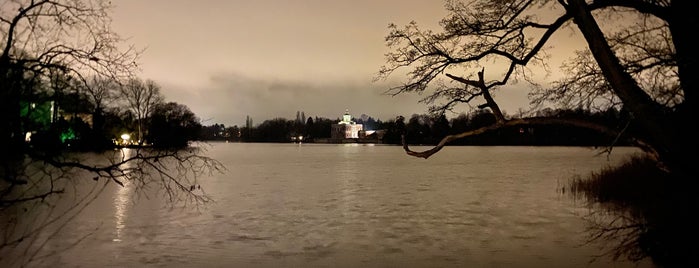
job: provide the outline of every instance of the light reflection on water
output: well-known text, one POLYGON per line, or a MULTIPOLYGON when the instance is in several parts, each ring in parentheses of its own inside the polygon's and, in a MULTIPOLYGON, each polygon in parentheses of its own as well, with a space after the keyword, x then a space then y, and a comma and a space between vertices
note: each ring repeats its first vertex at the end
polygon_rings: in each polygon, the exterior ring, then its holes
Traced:
MULTIPOLYGON (((118 242, 122 242, 122 233, 126 225, 126 221, 128 217, 129 205, 132 200, 132 192, 131 185, 126 179, 122 179, 122 183, 124 184, 124 187, 119 187, 116 189, 116 193, 114 197, 114 212, 115 226, 114 237, 111 241, 118 242)), ((122 148, 121 152, 124 158, 127 159, 131 157, 135 154, 134 150, 129 148, 122 148)), ((133 162, 128 162, 124 164, 124 169, 128 169, 133 168, 133 162)))
POLYGON ((114 204, 115 232, 115 236, 112 240, 116 242, 120 242, 122 237, 122 230, 126 227, 125 223, 128 216, 128 205, 131 200, 131 191, 128 183, 123 187, 118 188, 114 200, 114 204))
MULTIPOLYGON (((407 157, 398 146, 286 144, 247 144, 221 143, 214 146, 208 153, 228 166, 228 173, 201 180, 201 185, 217 201, 200 211, 190 209, 168 209, 160 199, 141 199, 133 206, 133 191, 127 187, 115 187, 77 221, 77 225, 114 220, 114 229, 105 228, 90 239, 58 256, 51 264, 97 267, 109 266, 130 267, 155 265, 181 267, 540 267, 635 267, 629 262, 612 263, 604 259, 589 264, 592 257, 600 253, 597 245, 585 245, 584 221, 580 218, 590 211, 556 190, 573 175, 583 175, 619 160, 634 150, 619 147, 610 162, 586 148, 546 147, 448 147, 428 160, 407 157)), ((79 234, 77 229, 65 231, 66 240, 79 234)))

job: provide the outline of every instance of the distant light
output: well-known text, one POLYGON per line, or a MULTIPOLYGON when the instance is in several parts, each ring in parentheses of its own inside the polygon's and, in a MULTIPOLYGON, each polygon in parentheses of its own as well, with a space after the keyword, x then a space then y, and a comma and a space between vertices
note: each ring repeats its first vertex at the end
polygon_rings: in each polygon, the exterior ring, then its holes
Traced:
POLYGON ((130 135, 126 133, 125 133, 120 136, 122 140, 128 141, 130 139, 130 135))

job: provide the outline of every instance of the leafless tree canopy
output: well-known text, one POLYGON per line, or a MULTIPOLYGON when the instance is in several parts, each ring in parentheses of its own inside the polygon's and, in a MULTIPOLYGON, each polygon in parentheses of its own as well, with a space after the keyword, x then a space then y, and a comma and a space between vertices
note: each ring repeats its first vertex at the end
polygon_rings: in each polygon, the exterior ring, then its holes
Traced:
POLYGON ((134 70, 138 53, 133 47, 127 47, 125 51, 118 46, 122 45, 122 39, 110 29, 110 1, 93 1, 71 0, 64 1, 36 0, 8 0, 0 4, 0 31, 3 37, 1 59, 6 65, 6 61, 19 61, 25 64, 28 69, 38 72, 48 68, 55 68, 75 74, 83 74, 90 72, 105 76, 123 77, 127 75, 131 75, 134 70))
POLYGON ((145 120, 147 119, 158 104, 162 103, 164 98, 160 92, 160 86, 151 80, 143 81, 135 78, 130 80, 120 87, 120 99, 124 101, 131 112, 135 115, 138 122, 138 141, 140 145, 144 142, 145 120))
POLYGON ((453 110, 459 103, 490 110, 497 118, 496 125, 446 137, 433 149, 422 152, 411 151, 405 143, 404 148, 409 155, 427 158, 438 151, 451 140, 478 134, 505 126, 556 123, 591 128, 617 136, 625 130, 576 120, 568 120, 540 118, 506 118, 491 93, 504 85, 518 81, 527 81, 531 85, 529 93, 532 108, 554 106, 600 110, 615 108, 630 113, 631 122, 640 131, 631 137, 631 142, 653 154, 670 169, 687 174, 696 174, 695 165, 682 156, 697 151, 697 140, 683 130, 695 125, 695 91, 697 63, 696 49, 692 49, 690 38, 698 26, 690 4, 685 1, 542 0, 468 1, 449 0, 444 4, 450 15, 441 20, 441 31, 419 29, 417 21, 401 26, 390 24, 386 44, 391 50, 386 56, 386 64, 380 68, 377 79, 384 79, 399 72, 406 77, 405 82, 388 90, 392 94, 415 92, 426 95, 422 101, 431 105, 430 110, 437 112, 453 110), (581 34, 588 48, 577 52, 561 67, 566 76, 545 84, 533 80, 532 73, 552 70, 548 63, 548 49, 557 45, 550 40, 555 32, 574 30, 581 34))
POLYGON ((118 81, 111 79, 97 76, 93 76, 88 78, 82 86, 87 93, 91 99, 90 101, 94 106, 96 111, 101 111, 107 108, 109 102, 117 98, 117 90, 119 87, 118 81))

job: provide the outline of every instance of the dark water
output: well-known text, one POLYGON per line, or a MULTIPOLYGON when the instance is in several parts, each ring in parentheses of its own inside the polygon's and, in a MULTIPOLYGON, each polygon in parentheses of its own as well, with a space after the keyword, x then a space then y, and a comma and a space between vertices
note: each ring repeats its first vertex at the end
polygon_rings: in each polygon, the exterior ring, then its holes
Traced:
MULTIPOLYGON (((637 150, 619 147, 609 156, 599 156, 591 148, 571 147, 448 147, 428 160, 406 156, 398 146, 291 144, 248 144, 216 143, 207 153, 224 163, 229 170, 224 174, 200 179, 201 187, 216 201, 201 207, 172 208, 161 198, 137 195, 128 183, 125 188, 111 183, 99 197, 47 244, 38 255, 49 254, 31 265, 37 267, 386 267, 637 267, 632 263, 594 257, 602 253, 599 242, 588 244, 584 217, 595 210, 559 191, 574 175, 585 175, 619 161, 637 150)), ((649 267, 645 261, 638 266, 649 267)))

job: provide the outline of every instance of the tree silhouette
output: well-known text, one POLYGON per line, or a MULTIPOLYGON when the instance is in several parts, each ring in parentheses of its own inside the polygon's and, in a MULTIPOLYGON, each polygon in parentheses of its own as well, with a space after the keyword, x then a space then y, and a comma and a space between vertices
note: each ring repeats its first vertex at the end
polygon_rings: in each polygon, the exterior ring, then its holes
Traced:
POLYGON ((147 121, 157 106, 162 103, 164 98, 160 92, 160 86, 151 80, 143 81, 140 79, 132 78, 120 88, 120 99, 124 101, 127 106, 136 117, 138 144, 141 145, 145 142, 145 134, 147 121))
MULTIPOLYGON (((523 129, 534 126, 568 135, 572 130, 563 126, 588 129, 609 136, 607 152, 616 144, 630 144, 643 149, 654 162, 653 168, 661 170, 651 179, 672 181, 673 188, 651 188, 660 191, 672 189, 667 195, 672 202, 653 203, 651 213, 630 209, 612 220, 612 226, 603 228, 593 236, 617 238, 628 230, 646 235, 642 237, 623 237, 618 252, 636 252, 629 257, 635 260, 638 252, 653 254, 653 261, 662 266, 692 267, 697 265, 695 254, 697 234, 696 228, 688 226, 687 222, 695 222, 687 211, 695 211, 699 206, 695 192, 699 169, 691 155, 697 152, 699 140, 693 135, 697 125, 697 71, 699 67, 699 50, 693 47, 692 39, 699 26, 693 1, 652 1, 640 0, 616 1, 598 0, 520 1, 456 0, 446 2, 447 16, 440 21, 441 31, 421 30, 415 21, 401 28, 390 24, 386 42, 391 49, 376 79, 385 79, 399 69, 406 74, 407 81, 387 91, 393 94, 416 93, 424 94, 423 102, 429 104, 432 112, 454 111, 458 104, 466 104, 484 111, 490 118, 468 118, 474 124, 487 123, 478 128, 463 128, 464 118, 458 119, 460 132, 445 136, 435 147, 424 151, 414 151, 409 148, 406 138, 402 139, 405 152, 411 156, 428 158, 452 141, 515 127, 523 129), (562 66, 563 77, 547 85, 535 81, 533 74, 540 71, 549 72, 549 46, 555 47, 553 35, 572 29, 582 36, 584 48, 571 54, 571 59, 562 66), (519 81, 529 82, 532 111, 519 117, 507 117, 501 110, 493 93, 504 86, 519 81), (548 105, 578 111, 609 112, 615 120, 602 120, 578 112, 558 114, 548 105), (622 227, 631 219, 641 223, 622 227), (647 239, 664 235, 663 239, 647 239)), ((620 172, 617 176, 637 179, 633 173, 620 172)))
POLYGON ((162 148, 182 148, 187 146, 190 141, 197 139, 202 127, 200 121, 190 109, 185 105, 179 104, 175 102, 170 102, 157 105, 153 110, 149 126, 149 132, 148 137, 155 147, 162 148))
MULTIPOLYGON (((185 150, 154 150, 150 148, 110 150, 84 158, 60 148, 39 147, 25 141, 25 137, 34 132, 49 135, 54 130, 73 125, 77 128, 84 128, 85 124, 79 120, 68 121, 58 115, 58 109, 81 109, 89 106, 75 104, 61 107, 53 104, 64 104, 80 94, 72 95, 81 85, 95 90, 91 79, 121 82, 136 76, 137 62, 140 52, 129 46, 110 28, 111 1, 101 0, 11 0, 0 3, 0 153, 0 230, 0 266, 7 267, 23 266, 34 259, 38 250, 94 197, 105 186, 113 183, 138 190, 157 185, 168 201, 192 201, 199 205, 209 199, 205 194, 189 191, 200 175, 223 169, 222 165, 215 160, 201 154, 202 147, 185 150), (38 213, 43 208, 53 209, 63 197, 70 205, 68 209, 46 213, 38 213), (78 184, 91 184, 95 190, 80 196, 73 191, 78 184), (40 231, 55 230, 52 234, 41 236, 40 231), (47 118, 37 118, 48 114, 47 118)), ((104 120, 126 122, 125 112, 106 112, 104 120)), ((92 103, 98 108, 104 95, 92 90, 92 103)), ((138 120, 149 114, 136 112, 138 120)))
POLYGON ((496 119, 493 124, 477 129, 446 136, 432 149, 420 152, 412 151, 406 144, 404 148, 409 155, 427 158, 453 140, 511 126, 563 124, 591 129, 609 135, 612 141, 631 125, 638 131, 628 135, 629 143, 641 148, 656 158, 668 170, 685 175, 688 181, 695 181, 698 166, 688 156, 697 151, 699 142, 688 129, 696 129, 696 90, 697 50, 692 48, 690 39, 698 26, 689 1, 595 1, 590 3, 583 0, 551 1, 472 1, 447 1, 446 8, 449 14, 441 20, 442 31, 421 30, 415 21, 402 28, 392 24, 385 41, 392 51, 386 54, 386 64, 382 66, 376 79, 384 79, 399 69, 407 69, 407 82, 389 89, 390 93, 428 92, 423 101, 431 105, 432 111, 447 111, 464 102, 492 112, 496 119), (565 107, 592 107, 602 110, 612 107, 629 112, 628 122, 608 125, 578 118, 556 118, 537 116, 518 118, 505 118, 492 92, 509 83, 523 80, 531 83, 534 109, 547 102, 565 107), (575 58, 563 68, 567 76, 547 88, 536 83, 531 76, 535 66, 550 71, 547 62, 547 48, 554 33, 575 28, 583 37, 589 49, 574 54, 575 58), (486 77, 486 69, 501 70, 504 65, 504 72, 486 77), (555 17, 536 16, 543 11, 555 13, 555 17))

